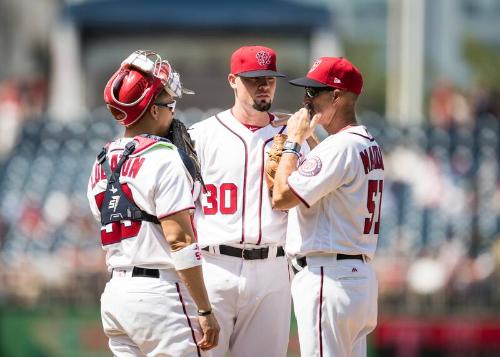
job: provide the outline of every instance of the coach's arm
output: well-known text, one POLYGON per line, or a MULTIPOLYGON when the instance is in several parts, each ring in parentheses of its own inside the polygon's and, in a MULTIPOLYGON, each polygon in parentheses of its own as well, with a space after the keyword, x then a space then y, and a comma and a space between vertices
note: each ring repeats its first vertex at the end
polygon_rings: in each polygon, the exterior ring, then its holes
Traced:
MULTIPOLYGON (((272 198, 272 204, 273 208, 281 210, 288 210, 298 205, 301 201, 288 184, 288 179, 292 172, 296 170, 297 166, 298 155, 291 152, 284 151, 281 158, 275 177, 272 198)), ((312 120, 309 119, 309 112, 305 107, 298 111, 288 120, 287 129, 288 140, 302 145, 306 139, 311 136, 318 121, 321 117, 321 114, 316 114, 312 120)))
POLYGON ((272 206, 274 209, 287 210, 296 206, 301 202, 291 189, 287 182, 288 178, 295 169, 297 164, 298 156, 292 153, 283 152, 275 177, 272 198, 272 206))

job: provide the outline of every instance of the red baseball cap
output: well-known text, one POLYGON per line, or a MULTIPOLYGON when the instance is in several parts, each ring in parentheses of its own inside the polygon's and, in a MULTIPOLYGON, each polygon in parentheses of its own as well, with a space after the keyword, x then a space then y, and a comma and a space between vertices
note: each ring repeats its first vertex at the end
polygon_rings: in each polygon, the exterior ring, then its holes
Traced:
POLYGON ((342 57, 321 57, 315 61, 311 68, 305 77, 300 78, 289 81, 292 85, 304 87, 323 88, 330 87, 337 88, 360 94, 363 86, 363 79, 360 71, 349 61, 342 57))
POLYGON ((277 71, 276 62, 276 54, 274 50, 270 48, 262 46, 243 46, 234 52, 231 57, 231 73, 236 74, 242 77, 286 77, 277 71))

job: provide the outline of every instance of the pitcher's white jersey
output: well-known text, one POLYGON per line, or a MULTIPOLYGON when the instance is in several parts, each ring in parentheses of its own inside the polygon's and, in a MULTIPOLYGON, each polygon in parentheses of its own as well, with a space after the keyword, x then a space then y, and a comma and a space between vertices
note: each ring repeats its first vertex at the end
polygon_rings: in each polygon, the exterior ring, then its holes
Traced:
POLYGON ((293 172, 288 180, 289 186, 303 202, 294 209, 290 210, 290 216, 286 249, 289 255, 306 255, 322 253, 340 253, 350 255, 363 254, 373 259, 379 234, 381 205, 384 179, 384 167, 381 149, 364 126, 351 126, 327 138, 310 152, 297 171, 293 172))
MULTIPOLYGON (((201 202, 196 203, 195 221, 199 236, 200 245, 235 244, 249 243, 258 245, 269 244, 285 244, 288 213, 272 209, 268 186, 265 181, 264 166, 272 144, 273 136, 279 133, 286 133, 286 126, 275 127, 268 125, 253 132, 246 127, 235 118, 229 109, 194 125, 188 130, 193 139, 201 163, 202 175, 208 192, 201 195, 201 202), (254 170, 257 165, 260 170, 254 170)), ((306 143, 303 150, 309 151, 306 143)))
MULTIPOLYGON (((145 138, 121 168, 120 182, 125 195, 141 209, 160 219, 187 209, 194 209, 194 205, 192 193, 193 183, 174 145, 145 138)), ((170 248, 164 236, 160 225, 145 221, 124 221, 112 223, 101 229, 101 239, 103 248, 106 252, 106 262, 109 270, 137 266, 146 268, 167 269, 173 268, 170 256, 170 248)), ((100 221, 100 212, 99 208, 103 202, 107 181, 103 168, 95 161, 89 181, 87 194, 92 212, 96 220, 100 221)), ((110 143, 107 152, 107 161, 111 166, 111 171, 115 168, 125 146, 133 138, 123 138, 110 143)))

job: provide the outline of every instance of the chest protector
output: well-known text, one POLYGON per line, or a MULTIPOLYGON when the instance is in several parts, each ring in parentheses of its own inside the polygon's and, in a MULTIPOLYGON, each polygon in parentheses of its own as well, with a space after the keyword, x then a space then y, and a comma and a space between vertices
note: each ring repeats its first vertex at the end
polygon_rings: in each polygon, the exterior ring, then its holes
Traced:
POLYGON ((113 222, 117 222, 125 220, 143 220, 159 224, 159 220, 154 216, 140 209, 135 203, 130 201, 126 194, 123 191, 119 179, 121 170, 123 165, 136 148, 136 142, 131 140, 126 146, 119 161, 116 166, 114 171, 112 171, 107 157, 107 149, 105 146, 97 157, 97 161, 105 171, 107 179, 107 184, 103 201, 100 209, 101 217, 101 224, 105 226, 113 222))
MULTIPOLYGON (((158 224, 160 223, 157 217, 142 210, 133 202, 127 196, 123 191, 119 180, 121 169, 123 165, 132 153, 143 151, 160 141, 171 144, 170 140, 157 136, 145 134, 134 138, 131 142, 127 143, 120 159, 117 164, 113 172, 107 159, 107 149, 105 146, 97 157, 97 160, 104 170, 108 179, 104 198, 100 209, 101 217, 101 224, 104 226, 113 222, 117 222, 125 220, 146 221, 158 224)), ((185 166, 193 179, 195 175, 195 169, 191 161, 188 157, 182 150, 177 150, 185 166)))

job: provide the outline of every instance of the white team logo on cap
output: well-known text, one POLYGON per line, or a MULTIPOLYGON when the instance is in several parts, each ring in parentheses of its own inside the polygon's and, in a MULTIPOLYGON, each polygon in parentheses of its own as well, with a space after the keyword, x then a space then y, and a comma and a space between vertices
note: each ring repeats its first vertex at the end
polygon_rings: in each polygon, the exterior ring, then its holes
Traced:
POLYGON ((340 79, 336 77, 334 79, 334 83, 338 84, 342 83, 340 79))
POLYGON ((322 61, 323 60, 320 59, 316 60, 309 71, 309 73, 314 71, 322 62, 322 61))
POLYGON ((259 65, 264 66, 269 65, 271 62, 271 56, 269 52, 267 51, 260 51, 256 53, 256 58, 259 64, 259 65))
POLYGON ((304 161, 300 166, 298 171, 301 175, 309 177, 317 175, 320 171, 322 167, 322 163, 319 157, 315 156, 313 156, 304 161))

